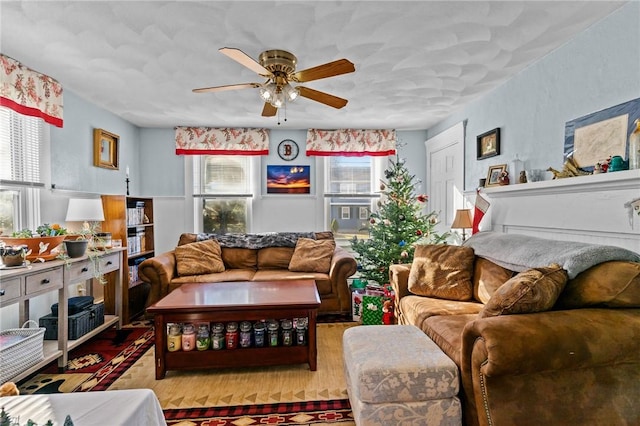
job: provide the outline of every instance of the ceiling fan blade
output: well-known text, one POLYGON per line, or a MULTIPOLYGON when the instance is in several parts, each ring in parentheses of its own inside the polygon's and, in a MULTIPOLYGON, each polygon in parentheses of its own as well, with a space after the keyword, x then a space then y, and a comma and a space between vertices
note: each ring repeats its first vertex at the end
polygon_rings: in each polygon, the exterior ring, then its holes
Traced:
POLYGON ((220 52, 244 66, 250 69, 260 75, 264 77, 272 77, 273 75, 270 71, 265 68, 252 58, 242 51, 235 48, 231 48, 226 47, 218 49, 220 52))
POLYGON ((241 84, 237 84, 218 86, 203 88, 199 88, 191 90, 196 93, 212 92, 216 92, 232 90, 251 88, 257 88, 261 86, 259 83, 245 83, 241 84))
POLYGON ((261 116, 266 117, 270 117, 275 116, 277 112, 277 108, 272 105, 268 102, 265 102, 261 116))
POLYGON ((355 71, 355 65, 346 59, 340 59, 335 61, 304 70, 299 71, 293 74, 292 80, 299 82, 307 82, 319 79, 350 73, 355 71))
POLYGON ((306 87, 298 86, 300 96, 322 103, 335 108, 339 109, 345 106, 348 102, 348 100, 323 92, 312 89, 306 87))

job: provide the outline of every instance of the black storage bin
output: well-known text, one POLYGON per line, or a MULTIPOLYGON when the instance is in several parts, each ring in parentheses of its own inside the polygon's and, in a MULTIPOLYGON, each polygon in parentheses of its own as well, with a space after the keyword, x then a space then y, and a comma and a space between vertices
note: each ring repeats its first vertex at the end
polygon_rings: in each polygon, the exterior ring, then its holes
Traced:
MULTIPOLYGON (((72 297, 68 299, 68 315, 76 314, 80 312, 89 308, 93 303, 95 299, 91 296, 80 296, 76 297, 72 297)), ((58 315, 58 303, 51 305, 52 315, 58 315)))
MULTIPOLYGON (((92 304, 89 308, 75 314, 68 316, 68 340, 76 340, 104 323, 104 303, 92 304)), ((44 340, 58 340, 58 315, 50 314, 39 319, 39 325, 46 328, 44 340)))

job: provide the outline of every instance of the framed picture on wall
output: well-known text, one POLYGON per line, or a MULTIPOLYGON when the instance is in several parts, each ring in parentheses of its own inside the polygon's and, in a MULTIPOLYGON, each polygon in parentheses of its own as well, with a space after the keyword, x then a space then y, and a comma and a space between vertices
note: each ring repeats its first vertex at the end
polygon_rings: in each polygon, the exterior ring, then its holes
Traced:
POLYGON ((497 128, 477 136, 477 158, 478 160, 492 157, 500 154, 500 128, 497 128))
POLYGON ((487 187, 500 185, 499 180, 501 174, 507 170, 507 165, 505 164, 490 166, 486 180, 485 186, 487 187))
POLYGON ((94 129, 94 166, 104 168, 115 170, 118 170, 118 150, 119 136, 102 129, 94 129))
POLYGON ((310 166, 267 165, 267 194, 310 194, 310 166))

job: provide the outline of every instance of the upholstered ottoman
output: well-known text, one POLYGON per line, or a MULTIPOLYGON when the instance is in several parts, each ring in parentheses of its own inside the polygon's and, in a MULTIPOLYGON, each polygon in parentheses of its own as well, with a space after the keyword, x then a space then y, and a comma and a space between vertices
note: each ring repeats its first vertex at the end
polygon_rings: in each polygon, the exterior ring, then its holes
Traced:
POLYGON ((344 364, 348 393, 355 421, 358 426, 379 425, 383 426, 398 425, 460 425, 462 416, 460 402, 457 396, 459 389, 458 371, 454 362, 427 336, 414 325, 373 325, 352 327, 346 330, 343 336, 343 346, 344 364))

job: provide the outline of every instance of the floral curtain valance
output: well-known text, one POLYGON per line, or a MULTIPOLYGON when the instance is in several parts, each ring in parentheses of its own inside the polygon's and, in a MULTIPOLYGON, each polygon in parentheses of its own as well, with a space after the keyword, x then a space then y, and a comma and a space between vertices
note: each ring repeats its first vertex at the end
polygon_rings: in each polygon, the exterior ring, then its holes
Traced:
POLYGON ((176 127, 176 155, 268 155, 269 151, 269 134, 266 129, 250 128, 221 128, 199 127, 176 127))
POLYGON ((309 129, 307 133, 306 150, 307 156, 386 156, 395 154, 396 138, 396 134, 395 130, 380 129, 376 130, 344 129, 332 130, 309 129))
POLYGON ((2 67, 0 79, 0 104, 21 114, 41 118, 46 122, 59 127, 63 127, 63 89, 59 82, 48 76, 37 72, 25 66, 18 61, 0 53, 0 60, 2 67))

